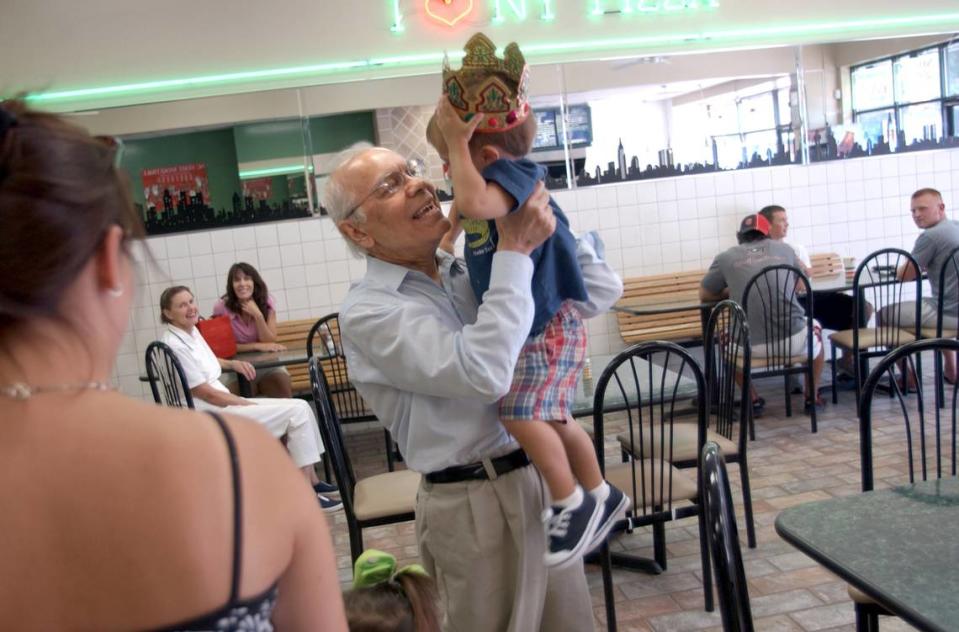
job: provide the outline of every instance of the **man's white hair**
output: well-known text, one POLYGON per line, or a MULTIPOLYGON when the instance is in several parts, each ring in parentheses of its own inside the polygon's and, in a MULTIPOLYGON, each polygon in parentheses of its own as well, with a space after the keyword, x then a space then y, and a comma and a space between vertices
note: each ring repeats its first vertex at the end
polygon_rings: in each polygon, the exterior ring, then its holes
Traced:
MULTIPOLYGON (((366 217, 362 209, 358 209, 350 216, 350 211, 356 203, 356 193, 350 190, 342 181, 338 174, 339 170, 362 153, 374 147, 371 143, 365 141, 356 143, 338 153, 332 161, 334 167, 326 184, 322 204, 337 227, 349 216, 349 221, 360 224, 366 221, 366 217)), ((354 255, 362 257, 367 252, 341 231, 341 234, 354 255)))

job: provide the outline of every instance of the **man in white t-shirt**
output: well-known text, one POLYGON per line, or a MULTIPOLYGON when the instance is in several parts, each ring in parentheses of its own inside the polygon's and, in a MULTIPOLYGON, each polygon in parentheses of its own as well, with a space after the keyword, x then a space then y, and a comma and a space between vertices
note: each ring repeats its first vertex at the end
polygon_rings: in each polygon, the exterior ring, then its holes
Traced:
MULTIPOLYGON (((853 297, 841 292, 819 292, 815 294, 813 317, 826 329, 841 331, 854 328, 855 320, 854 315, 855 307, 853 297)), ((804 271, 808 276, 811 272, 811 259, 805 247, 788 239, 789 222, 786 209, 778 205, 768 205, 758 212, 770 222, 769 237, 774 240, 781 241, 792 248, 802 265, 804 271)), ((843 350, 839 363, 842 370, 849 375, 853 373, 852 357, 843 350)), ((866 321, 872 313, 871 306, 866 307, 866 321)), ((854 382, 847 380, 844 384, 854 388, 854 382)), ((807 308, 807 303, 803 300, 803 306, 807 308)))

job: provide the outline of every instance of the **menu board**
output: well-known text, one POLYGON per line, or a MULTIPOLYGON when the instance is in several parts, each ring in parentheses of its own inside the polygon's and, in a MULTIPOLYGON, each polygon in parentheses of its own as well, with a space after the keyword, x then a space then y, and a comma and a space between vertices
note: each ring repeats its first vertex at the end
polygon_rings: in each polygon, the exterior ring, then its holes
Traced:
MULTIPOLYGON (((537 119, 537 132, 533 146, 534 150, 560 149, 563 143, 561 114, 559 108, 536 108, 535 112, 537 119)), ((571 145, 578 146, 589 145, 592 140, 591 120, 590 109, 587 104, 571 105, 567 110, 567 131, 571 145)))
POLYGON ((537 119, 537 130, 533 145, 533 149, 539 149, 554 148, 559 145, 559 138, 557 131, 556 119, 557 111, 553 109, 538 109, 534 111, 537 119))

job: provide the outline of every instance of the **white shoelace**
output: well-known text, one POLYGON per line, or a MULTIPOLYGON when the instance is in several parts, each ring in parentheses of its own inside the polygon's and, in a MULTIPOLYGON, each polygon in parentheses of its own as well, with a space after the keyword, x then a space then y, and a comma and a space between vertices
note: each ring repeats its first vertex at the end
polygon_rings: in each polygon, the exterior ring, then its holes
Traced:
POLYGON ((549 519, 547 530, 548 535, 551 537, 565 538, 567 534, 572 516, 572 511, 563 510, 558 514, 553 513, 549 519))

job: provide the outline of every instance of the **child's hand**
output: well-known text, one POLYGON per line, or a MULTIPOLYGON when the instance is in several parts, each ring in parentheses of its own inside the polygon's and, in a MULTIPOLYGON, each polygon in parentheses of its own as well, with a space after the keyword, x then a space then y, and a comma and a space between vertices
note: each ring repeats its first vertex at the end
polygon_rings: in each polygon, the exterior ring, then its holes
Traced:
POLYGON ((451 225, 450 229, 444 235, 440 243, 440 247, 451 254, 455 255, 455 243, 458 238, 462 234, 463 230, 460 220, 460 215, 456 208, 455 200, 451 205, 448 218, 451 225))
POLYGON ((461 143, 468 143, 478 125, 482 122, 484 115, 476 114, 467 122, 463 121, 444 94, 439 100, 436 111, 436 123, 448 146, 461 143))

